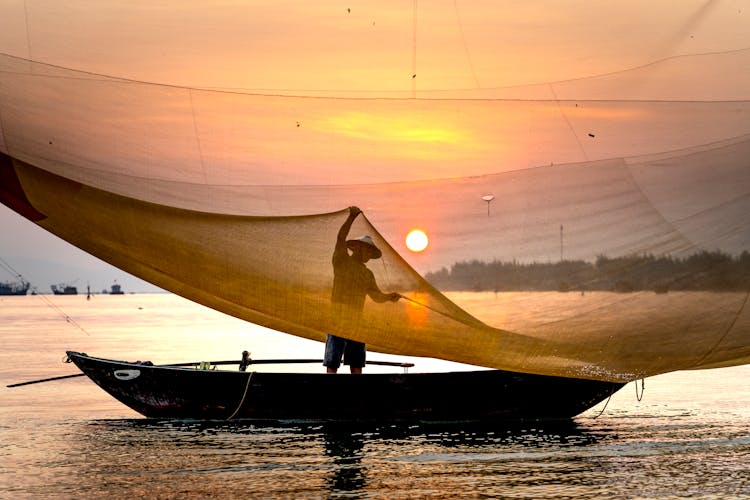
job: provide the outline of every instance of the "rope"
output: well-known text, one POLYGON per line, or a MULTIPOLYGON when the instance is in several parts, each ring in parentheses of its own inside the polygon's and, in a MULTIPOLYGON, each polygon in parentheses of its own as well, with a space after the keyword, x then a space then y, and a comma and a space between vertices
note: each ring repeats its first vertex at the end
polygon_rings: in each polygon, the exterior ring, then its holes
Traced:
POLYGON ((416 100, 416 90, 417 56, 417 39, 418 17, 418 0, 413 0, 412 39, 412 66, 411 87, 412 98, 416 100))
MULTIPOLYGON (((91 334, 87 331, 70 316, 43 294, 37 294, 35 295, 47 304, 47 306, 51 308, 61 315, 64 320, 77 328, 88 336, 91 334)), ((7 262, 0 256, 0 268, 7 272, 16 278, 28 283, 28 281, 7 262)), ((31 286, 32 290, 36 291, 37 289, 35 286, 31 286)))
POLYGON ((192 89, 188 89, 188 92, 190 104, 194 131, 195 135, 199 158, 200 158, 201 168, 204 182, 208 183, 207 177, 204 158, 200 136, 198 129, 197 119, 195 109, 193 97, 193 93, 192 89))
POLYGON ((718 340, 713 347, 712 347, 692 366, 698 366, 714 352, 730 333, 733 329, 736 323, 740 317, 750 298, 750 289, 746 294, 745 298, 742 304, 724 333, 718 340))
POLYGON ((386 267, 385 259, 381 259, 381 262, 384 270, 385 278, 389 288, 392 288, 392 284, 390 278, 387 266, 386 267))
MULTIPOLYGON (((27 51, 29 56, 29 60, 33 60, 33 57, 31 43, 31 37, 29 27, 29 16, 27 3, 28 2, 24 1, 24 20, 26 31, 26 37, 27 51)), ((33 73, 33 66, 32 71, 33 73)))
MULTIPOLYGON (((260 89, 256 88, 190 87, 184 85, 157 83, 152 81, 127 78, 109 74, 80 70, 69 67, 12 55, 6 52, 0 52, 0 56, 28 62, 37 65, 60 69, 82 75, 87 79, 91 77, 112 79, 129 83, 158 86, 163 88, 190 89, 215 93, 262 96, 269 97, 293 97, 315 99, 338 100, 349 100, 351 97, 337 97, 329 94, 324 97, 317 97, 306 95, 312 89, 290 88, 260 89)), ((533 86, 555 84, 562 84, 584 80, 588 80, 622 74, 679 59, 733 54, 750 51, 750 46, 730 50, 701 52, 678 54, 661 58, 636 66, 614 71, 590 75, 583 77, 529 83, 525 86, 533 86)), ((326 89, 331 93, 371 93, 376 92, 384 94, 389 92, 382 89, 354 89, 338 88, 336 89, 326 89)), ((60 76, 45 74, 43 77, 70 80, 81 79, 84 77, 60 76)), ((515 89, 517 85, 502 85, 494 87, 485 87, 489 90, 515 89)), ((486 98, 482 101, 510 101, 510 99, 486 98)), ((439 91, 444 89, 427 89, 422 92, 439 91)), ((416 74, 416 62, 412 67, 413 74, 416 74)), ((367 100, 381 99, 367 96, 367 100)), ((474 90, 472 88, 448 90, 474 90)), ((615 102, 611 98, 602 102, 615 102)), ((1 73, 12 73, 4 69, 1 73)), ((405 98, 395 98, 395 100, 402 100, 405 98)), ((436 100, 431 97, 425 100, 436 100)), ((412 36, 416 41, 415 32, 412 36)), ((416 96, 407 98, 412 99, 416 96)))
POLYGON ((479 80, 477 76, 473 62, 471 56, 464 30, 463 23, 461 19, 460 13, 458 5, 457 0, 453 0, 454 8, 458 29, 460 33, 463 46, 467 62, 471 73, 475 83, 476 88, 480 90, 481 86, 479 80))
POLYGON ((598 418, 603 414, 607 407, 613 395, 613 392, 607 399, 604 406, 601 411, 597 415, 593 417, 593 419, 597 419, 598 418))
POLYGON ((557 96, 552 83, 549 83, 548 86, 556 104, 559 112, 562 117, 570 130, 583 156, 584 160, 588 161, 589 159, 585 149, 579 137, 579 136, 561 105, 561 103, 557 96))
POLYGON ((414 304, 428 309, 432 311, 442 315, 455 321, 463 323, 464 322, 448 313, 441 311, 421 302, 415 300, 401 294, 399 294, 400 298, 404 299, 414 304))
MULTIPOLYGON (((414 304, 428 309, 452 320, 459 322, 464 323, 463 321, 450 314, 440 310, 434 308, 428 305, 418 301, 399 293, 399 297, 408 301, 414 304)), ((385 261, 386 260, 381 260, 384 269, 385 279, 390 285, 391 281, 385 261)))
POLYGON ((635 387, 637 400, 639 403, 642 399, 643 395, 645 391, 645 379, 641 378, 641 392, 639 397, 638 391, 638 387, 637 380, 635 382, 635 387))
POLYGON ((251 381, 252 377, 255 372, 250 372, 248 376, 247 381, 242 398, 239 404, 235 410, 226 420, 232 420, 236 415, 244 403, 246 398, 251 381))

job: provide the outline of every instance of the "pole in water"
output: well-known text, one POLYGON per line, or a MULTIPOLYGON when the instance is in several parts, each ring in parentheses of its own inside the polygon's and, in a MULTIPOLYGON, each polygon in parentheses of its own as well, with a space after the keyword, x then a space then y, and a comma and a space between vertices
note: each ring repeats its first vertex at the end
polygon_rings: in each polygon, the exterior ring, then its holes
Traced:
POLYGON ((488 218, 490 215, 490 204, 495 198, 496 197, 492 194, 489 194, 482 196, 482 200, 486 202, 487 204, 487 212, 488 218))
POLYGON ((560 228, 560 262, 564 261, 563 260, 563 226, 561 223, 560 228))

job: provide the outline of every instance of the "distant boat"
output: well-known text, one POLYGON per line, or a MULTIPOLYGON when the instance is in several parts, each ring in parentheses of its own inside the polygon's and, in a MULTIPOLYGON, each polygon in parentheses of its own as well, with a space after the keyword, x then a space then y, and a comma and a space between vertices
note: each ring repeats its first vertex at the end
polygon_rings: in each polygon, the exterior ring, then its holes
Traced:
POLYGON ((51 289, 54 295, 77 295, 78 293, 77 289, 75 286, 63 284, 57 285, 51 285, 51 289))
POLYGON ((22 280, 19 282, 13 283, 6 282, 0 283, 0 295, 26 295, 31 284, 22 280))
POLYGON ((115 283, 111 286, 111 290, 109 293, 113 295, 120 295, 125 293, 121 290, 121 285, 115 283))

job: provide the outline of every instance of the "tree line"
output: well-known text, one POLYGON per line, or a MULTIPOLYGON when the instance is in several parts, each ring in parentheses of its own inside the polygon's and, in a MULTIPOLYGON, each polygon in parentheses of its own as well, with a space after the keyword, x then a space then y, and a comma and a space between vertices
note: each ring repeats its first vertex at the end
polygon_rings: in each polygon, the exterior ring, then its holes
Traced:
POLYGON ((630 255, 619 257, 598 256, 594 262, 579 260, 564 260, 556 262, 541 262, 521 263, 514 261, 498 261, 486 262, 477 260, 457 262, 449 269, 445 268, 426 274, 425 278, 440 290, 499 291, 610 291, 625 292, 649 290, 661 293, 672 291, 750 291, 750 253, 744 251, 736 256, 718 251, 701 251, 683 258, 669 256, 639 255, 630 255))

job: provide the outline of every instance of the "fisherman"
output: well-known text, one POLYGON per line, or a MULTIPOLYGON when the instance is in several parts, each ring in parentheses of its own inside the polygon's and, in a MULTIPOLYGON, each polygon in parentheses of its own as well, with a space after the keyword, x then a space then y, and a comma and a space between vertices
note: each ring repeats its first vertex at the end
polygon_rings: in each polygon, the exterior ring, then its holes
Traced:
MULTIPOLYGON (((366 296, 379 303, 388 301, 397 302, 401 296, 397 293, 383 293, 379 288, 372 272, 364 265, 371 259, 379 259, 383 254, 368 234, 355 239, 346 239, 355 219, 362 211, 356 207, 350 207, 348 217, 339 230, 332 259, 334 274, 334 280, 331 300, 334 306, 333 310, 338 323, 347 323, 348 320, 361 318, 366 296)), ((343 359, 344 364, 349 365, 351 374, 361 374, 365 364, 366 348, 364 343, 346 339, 332 334, 327 334, 324 361, 328 373, 336 373, 343 359)), ((337 327, 336 334, 341 333, 337 327)))

